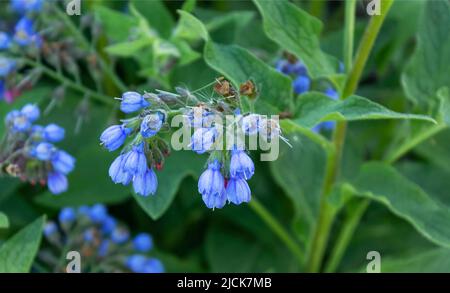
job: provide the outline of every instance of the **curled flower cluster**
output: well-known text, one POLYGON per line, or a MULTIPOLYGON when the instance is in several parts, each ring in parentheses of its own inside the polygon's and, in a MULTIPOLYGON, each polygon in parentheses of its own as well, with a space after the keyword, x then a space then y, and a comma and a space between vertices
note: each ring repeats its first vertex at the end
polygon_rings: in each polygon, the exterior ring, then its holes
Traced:
MULTIPOLYGON (((31 51, 35 51, 41 47, 42 43, 42 37, 35 29, 35 25, 33 20, 33 14, 40 12, 43 6, 44 2, 43 0, 11 0, 11 4, 12 10, 19 14, 20 18, 11 30, 11 32, 0 31, 0 52, 5 51, 12 53, 20 52, 22 50, 31 51)), ((4 56, 0 56, 0 99, 3 99, 8 102, 12 102, 20 93, 20 89, 16 88, 12 79, 7 77, 11 76, 18 67, 16 60, 4 56)))
POLYGON ((33 184, 37 182, 43 185, 47 184, 50 191, 54 194, 58 194, 67 190, 68 186, 68 181, 66 175, 74 169, 75 163, 75 159, 65 151, 57 148, 54 144, 64 139, 65 131, 63 128, 55 124, 50 124, 45 127, 34 123, 40 118, 40 109, 35 105, 31 104, 27 104, 20 110, 14 110, 8 113, 5 118, 6 130, 6 134, 1 143, 0 154, 0 174, 5 172, 13 176, 18 177, 33 184))
POLYGON ((125 113, 132 113, 140 111, 139 115, 129 119, 121 120, 121 124, 110 126, 100 136, 101 144, 111 152, 123 146, 129 137, 131 141, 124 147, 109 169, 109 175, 114 182, 126 185, 133 183, 134 191, 138 194, 145 196, 156 193, 157 185, 157 179, 154 170, 163 168, 164 159, 169 153, 169 148, 159 132, 163 129, 171 130, 169 120, 179 114, 184 122, 182 127, 188 127, 191 134, 189 146, 193 151, 199 154, 209 153, 209 157, 206 169, 200 177, 198 184, 198 190, 204 202, 208 208, 222 208, 227 201, 238 205, 251 200, 251 192, 247 181, 254 175, 254 163, 247 153, 244 145, 245 137, 262 137, 268 141, 282 137, 279 122, 254 113, 240 114, 240 94, 253 98, 257 92, 250 80, 242 85, 238 91, 226 80, 222 78, 214 82, 214 90, 213 97, 209 96, 207 101, 201 101, 202 96, 183 88, 176 88, 177 93, 159 91, 142 95, 136 92, 127 92, 122 95, 120 109, 125 113), (239 132, 237 141, 231 148, 221 149, 217 147, 219 142, 227 140, 228 131, 230 127, 239 132), (224 122, 229 114, 236 118, 236 123, 226 126, 224 122))
POLYGON ((83 272, 124 272, 147 273, 164 273, 164 266, 159 260, 148 255, 153 248, 153 238, 147 233, 140 233, 130 239, 130 232, 126 226, 109 214, 106 207, 100 203, 92 206, 82 206, 78 208, 68 207, 62 209, 59 214, 57 222, 49 221, 44 228, 44 235, 52 247, 40 250, 39 257, 49 268, 53 267, 55 271, 65 270, 51 260, 56 259, 66 252, 60 249, 65 246, 70 250, 78 251, 81 255, 83 260, 82 267, 83 272))
MULTIPOLYGON (((286 58, 280 59, 277 61, 275 66, 278 71, 293 78, 292 86, 296 94, 302 94, 312 90, 317 90, 321 91, 331 99, 336 100, 339 98, 339 94, 332 86, 327 83, 324 90, 319 88, 324 86, 313 86, 311 79, 308 74, 307 69, 302 62, 291 55, 286 54, 286 58)), ((318 132, 322 130, 330 130, 334 128, 336 122, 330 121, 326 121, 320 123, 313 128, 313 131, 318 132)), ((339 69, 343 72, 343 67, 339 69)))
POLYGON ((109 170, 109 174, 113 182, 125 185, 132 183, 135 192, 143 196, 154 195, 157 189, 158 183, 154 169, 160 170, 163 166, 165 157, 169 155, 169 148, 165 141, 157 135, 165 123, 167 114, 164 110, 152 107, 150 100, 150 95, 142 95, 136 92, 127 92, 122 95, 120 109, 125 113, 133 113, 141 110, 140 114, 130 119, 122 120, 122 124, 110 126, 101 134, 100 139, 102 145, 110 151, 114 151, 123 146, 128 137, 133 137, 132 141, 123 148, 120 155, 114 160, 109 170))

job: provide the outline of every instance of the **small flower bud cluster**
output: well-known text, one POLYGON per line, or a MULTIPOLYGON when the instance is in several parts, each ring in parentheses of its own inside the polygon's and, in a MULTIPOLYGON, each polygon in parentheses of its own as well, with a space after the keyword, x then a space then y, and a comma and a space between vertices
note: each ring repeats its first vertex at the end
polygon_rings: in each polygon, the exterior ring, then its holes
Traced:
POLYGON ((102 203, 91 206, 82 206, 78 208, 68 207, 62 209, 56 222, 51 221, 47 222, 44 228, 44 235, 51 247, 42 249, 39 254, 41 260, 49 267, 60 273, 66 268, 58 267, 59 263, 52 263, 52 259, 59 259, 64 252, 60 249, 65 246, 71 251, 78 251, 81 255, 82 261, 81 268, 82 272, 123 272, 146 273, 164 273, 164 267, 158 259, 148 256, 153 248, 153 238, 147 233, 139 233, 131 239, 129 229, 108 213, 107 209, 102 203))
POLYGON ((136 193, 143 196, 154 195, 157 189, 158 182, 154 169, 159 170, 163 167, 165 158, 169 153, 169 148, 165 141, 157 135, 166 123, 166 112, 162 109, 153 107, 148 94, 142 95, 136 92, 127 92, 122 95, 120 108, 123 113, 133 113, 141 110, 140 114, 130 119, 122 120, 122 124, 110 126, 101 134, 100 139, 102 145, 110 151, 114 151, 122 147, 128 137, 133 137, 132 141, 122 148, 120 155, 114 160, 109 170, 109 174, 114 183, 119 183, 125 185, 132 184, 136 193))
POLYGON ((64 139, 65 131, 63 128, 55 124, 50 124, 46 126, 35 124, 40 115, 40 109, 35 105, 31 104, 27 104, 20 110, 14 110, 8 113, 5 118, 6 130, 6 134, 1 142, 0 153, 0 174, 7 173, 13 176, 18 177, 33 184, 38 182, 43 185, 47 184, 50 191, 54 194, 58 194, 67 190, 68 186, 68 181, 66 175, 74 169, 75 163, 75 159, 65 151, 57 148, 54 144, 64 139))

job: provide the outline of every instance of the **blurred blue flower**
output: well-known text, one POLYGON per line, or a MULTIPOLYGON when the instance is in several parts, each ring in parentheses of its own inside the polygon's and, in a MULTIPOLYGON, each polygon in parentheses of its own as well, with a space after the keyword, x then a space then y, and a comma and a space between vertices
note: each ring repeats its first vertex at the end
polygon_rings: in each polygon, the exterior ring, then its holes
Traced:
POLYGON ((135 249, 136 250, 140 252, 147 252, 151 250, 153 246, 153 241, 151 236, 147 233, 141 233, 137 235, 136 235, 133 240, 133 245, 135 249))
POLYGON ((111 239, 114 243, 118 244, 122 244, 129 240, 129 231, 126 229, 122 227, 116 227, 113 231, 111 235, 111 239))
POLYGON ((8 34, 4 32, 0 32, 0 50, 4 50, 9 48, 11 43, 11 39, 8 34))
POLYGON ((75 164, 75 158, 66 152, 62 150, 57 150, 53 155, 51 159, 52 164, 54 169, 55 170, 61 173, 66 174, 70 173, 74 168, 75 164))
POLYGON ((99 223, 103 222, 106 218, 107 216, 107 212, 106 207, 102 204, 97 204, 93 206, 92 206, 89 212, 89 216, 91 220, 95 223, 99 223))
POLYGON ((42 142, 38 144, 37 144, 35 148, 34 149, 34 156, 38 159, 42 161, 46 161, 50 160, 56 149, 53 144, 46 142, 42 142))
POLYGON ((39 46, 39 41, 40 37, 36 34, 33 28, 33 21, 26 17, 22 17, 17 23, 15 27, 14 40, 18 45, 23 47, 35 44, 33 45, 39 46))
POLYGON ((50 191, 54 194, 59 194, 67 190, 68 186, 68 181, 65 175, 61 173, 57 172, 52 172, 48 174, 48 179, 47 177, 48 182, 47 184, 50 191))
POLYGON ((131 92, 126 92, 122 95, 120 108, 122 112, 127 113, 131 113, 137 111, 141 109, 149 106, 150 104, 142 95, 136 92, 133 92, 129 91, 131 92))
POLYGON ((44 129, 44 131, 43 136, 46 141, 53 142, 58 142, 64 139, 65 133, 65 129, 55 124, 48 124, 44 129))
POLYGON ((40 116, 40 111, 38 107, 36 105, 32 104, 27 104, 21 109, 21 113, 31 122, 35 122, 40 116))
POLYGON ((15 69, 16 63, 13 59, 8 58, 1 56, 0 57, 0 77, 4 77, 8 75, 15 69))
POLYGON ((131 133, 131 129, 125 127, 125 125, 114 125, 109 127, 104 131, 103 132, 100 137, 101 142, 109 151, 113 151, 117 149, 121 146, 122 146, 125 141, 127 136, 131 133))
POLYGON ((161 261, 157 259, 154 258, 150 258, 145 261, 142 272, 145 273, 164 273, 164 267, 161 261))
POLYGON ((57 226, 55 222, 50 221, 46 223, 44 227, 43 232, 46 237, 49 237, 55 234, 58 230, 57 226))
POLYGON ((108 235, 114 231, 115 228, 116 230, 117 225, 117 221, 112 217, 111 216, 107 216, 103 221, 102 223, 101 230, 105 235, 108 235))
POLYGON ((133 272, 137 273, 141 273, 143 269, 144 265, 146 261, 147 260, 145 256, 136 254, 129 256, 126 260, 126 266, 133 272))
POLYGON ((297 76, 293 82, 293 88, 295 93, 297 94, 301 94, 307 92, 310 88, 311 81, 309 77, 301 75, 299 76, 297 76))
POLYGON ((37 12, 41 11, 43 4, 43 0, 11 0, 11 5, 14 11, 18 12, 23 14, 29 12, 37 12))
POLYGON ((60 223, 71 223, 75 221, 76 217, 76 213, 75 209, 70 207, 66 207, 61 210, 59 214, 58 219, 60 223))

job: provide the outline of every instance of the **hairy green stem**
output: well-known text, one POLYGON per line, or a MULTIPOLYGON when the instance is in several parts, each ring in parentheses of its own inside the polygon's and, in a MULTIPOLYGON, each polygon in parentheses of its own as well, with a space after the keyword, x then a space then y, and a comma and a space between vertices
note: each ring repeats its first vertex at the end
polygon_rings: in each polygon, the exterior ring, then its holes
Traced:
MULTIPOLYGON (((344 144, 347 125, 346 121, 339 121, 333 133, 334 154, 328 158, 323 190, 321 194, 319 216, 318 223, 312 240, 311 251, 307 263, 307 270, 311 272, 316 272, 320 271, 322 261, 326 248, 331 228, 336 212, 334 208, 328 203, 328 196, 336 180, 339 171, 344 144)), ((362 73, 381 27, 388 12, 394 0, 385 0, 381 2, 381 14, 372 17, 361 40, 352 68, 349 72, 341 99, 344 99, 354 93, 362 73)), ((347 26, 353 22, 347 20, 345 29, 350 37, 353 35, 353 27, 347 26)), ((347 52, 344 54, 349 54, 351 46, 346 44, 347 52)), ((345 12, 355 14, 349 8, 345 12)), ((350 42, 351 37, 346 41, 350 42)))
POLYGON ((56 80, 65 85, 83 94, 86 94, 98 101, 104 103, 108 105, 114 106, 117 104, 114 99, 108 96, 100 94, 88 88, 69 79, 63 75, 58 73, 44 65, 30 59, 19 59, 25 64, 39 69, 45 74, 51 78, 56 80))
POLYGON ((290 235, 283 227, 270 213, 256 198, 252 198, 249 205, 253 210, 279 238, 286 246, 295 256, 302 265, 304 261, 304 254, 299 247, 299 245, 290 235))

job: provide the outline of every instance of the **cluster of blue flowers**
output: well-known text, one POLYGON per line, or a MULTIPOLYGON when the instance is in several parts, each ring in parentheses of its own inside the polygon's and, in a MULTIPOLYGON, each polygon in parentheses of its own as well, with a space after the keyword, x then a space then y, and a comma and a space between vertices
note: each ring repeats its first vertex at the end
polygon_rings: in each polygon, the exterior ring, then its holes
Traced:
MULTIPOLYGON (((49 221, 44 228, 44 234, 49 243, 53 245, 53 249, 42 250, 40 254, 42 260, 50 267, 52 266, 51 262, 46 262, 49 255, 66 253, 60 248, 66 246, 71 250, 79 251, 83 258, 82 268, 83 272, 124 272, 147 273, 160 273, 164 272, 164 267, 160 260, 149 256, 149 252, 153 249, 153 238, 147 233, 140 233, 131 238, 129 229, 108 213, 107 208, 101 204, 97 204, 92 206, 82 206, 77 208, 69 207, 64 208, 60 211, 57 222, 49 221)), ((54 271, 60 271, 65 269, 57 266, 54 271)))
MULTIPOLYGON (((295 93, 298 94, 302 94, 307 92, 313 89, 312 83, 311 79, 308 74, 307 69, 303 63, 299 60, 289 60, 293 58, 289 58, 285 59, 281 59, 277 61, 275 66, 278 71, 284 74, 291 76, 293 79, 292 85, 295 93)), ((335 121, 327 121, 319 124, 314 127, 312 131, 319 132, 322 130, 332 130, 335 125, 335 121)), ((323 91, 325 95, 334 100, 338 100, 339 96, 336 90, 332 87, 328 85, 323 91)))
POLYGON ((14 110, 8 113, 5 118, 6 130, 6 135, 1 143, 0 154, 0 164, 1 168, 0 173, 6 172, 21 179, 33 183, 40 182, 42 185, 47 184, 50 191, 54 194, 58 194, 67 190, 68 186, 68 181, 66 175, 74 169, 75 159, 65 151, 57 148, 54 144, 64 139, 65 134, 65 130, 61 127, 55 124, 51 124, 43 126, 34 123, 40 118, 40 109, 35 105, 31 104, 27 104, 20 110, 14 110))
POLYGON ((160 170, 163 166, 165 157, 169 154, 169 149, 164 140, 157 136, 166 121, 166 114, 162 109, 152 110, 151 108, 150 95, 142 95, 136 92, 127 92, 122 95, 120 108, 123 113, 133 113, 141 110, 140 114, 130 119, 122 120, 122 124, 110 126, 101 134, 100 139, 102 145, 110 151, 114 151, 123 146, 128 137, 133 137, 132 141, 123 148, 120 154, 112 163, 109 170, 109 174, 113 182, 125 185, 132 183, 135 192, 143 196, 154 195, 157 189, 158 183, 154 169, 160 170))
MULTIPOLYGON (((42 36, 35 30, 34 23, 32 19, 33 14, 40 12, 43 6, 44 2, 43 0, 11 0, 11 6, 13 11, 17 12, 20 16, 20 18, 15 25, 11 35, 8 32, 0 31, 0 52, 8 50, 15 52, 19 49, 24 49, 29 51, 31 49, 39 49, 42 44, 42 36)), ((3 56, 0 55, 0 99, 4 99, 9 102, 13 100, 15 93, 11 90, 7 90, 8 86, 7 77, 17 69, 17 63, 14 59, 3 56)))

